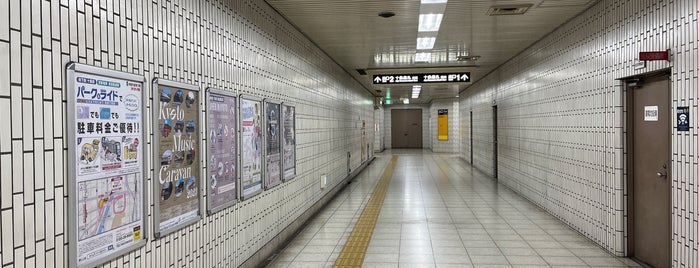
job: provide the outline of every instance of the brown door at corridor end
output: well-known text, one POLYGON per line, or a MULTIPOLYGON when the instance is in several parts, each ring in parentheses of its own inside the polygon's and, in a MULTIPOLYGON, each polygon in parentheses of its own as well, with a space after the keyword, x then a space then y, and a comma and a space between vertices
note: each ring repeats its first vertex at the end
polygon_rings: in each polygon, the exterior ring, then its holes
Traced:
POLYGON ((629 87, 628 94, 632 110, 630 114, 631 145, 629 159, 632 160, 630 174, 633 181, 630 185, 633 199, 630 227, 632 236, 630 240, 631 248, 631 254, 637 259, 656 268, 671 267, 671 195, 670 162, 670 140, 671 124, 669 80, 666 75, 657 75, 653 77, 646 77, 639 87, 629 87))
POLYGON ((391 134, 392 148, 422 148, 422 109, 391 109, 391 134))

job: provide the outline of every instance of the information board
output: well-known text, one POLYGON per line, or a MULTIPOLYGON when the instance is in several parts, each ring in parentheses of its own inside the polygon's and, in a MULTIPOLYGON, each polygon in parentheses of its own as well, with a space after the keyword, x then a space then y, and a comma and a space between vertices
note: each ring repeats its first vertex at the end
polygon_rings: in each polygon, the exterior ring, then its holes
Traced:
POLYGON ((268 100, 265 100, 264 104, 265 108, 265 138, 266 142, 265 147, 265 189, 268 189, 281 183, 282 170, 281 163, 281 127, 280 123, 281 111, 281 103, 268 100))
POLYGON ((238 191, 237 182, 238 178, 237 139, 237 99, 232 93, 213 89, 208 89, 206 98, 207 124, 206 132, 208 136, 207 175, 208 188, 207 209, 210 214, 230 206, 237 202, 238 196, 238 191))
POLYGON ((68 152, 69 224, 69 267, 90 267, 103 263, 144 245, 146 241, 145 224, 144 183, 143 94, 144 76, 136 75, 71 62, 67 68, 67 85, 68 113, 67 120, 68 152))
POLYGON ((155 228, 155 236, 159 237, 173 232, 197 221, 201 218, 199 191, 201 174, 200 159, 200 103, 199 90, 197 86, 155 78, 153 82, 153 113, 154 159, 156 159, 154 166, 155 228))
POLYGON ((440 83, 459 83, 470 82, 470 72, 458 72, 454 73, 431 73, 409 74, 399 74, 377 75, 373 75, 373 84, 409 84, 440 83))
POLYGON ((295 106, 284 104, 282 106, 283 116, 283 141, 282 145, 283 149, 283 179, 284 181, 292 179, 296 176, 296 162, 295 123, 295 106))
POLYGON ((244 199, 254 196, 262 191, 262 141, 263 137, 262 122, 262 101, 251 97, 245 97, 241 96, 240 99, 241 149, 241 187, 242 189, 241 198, 244 199))

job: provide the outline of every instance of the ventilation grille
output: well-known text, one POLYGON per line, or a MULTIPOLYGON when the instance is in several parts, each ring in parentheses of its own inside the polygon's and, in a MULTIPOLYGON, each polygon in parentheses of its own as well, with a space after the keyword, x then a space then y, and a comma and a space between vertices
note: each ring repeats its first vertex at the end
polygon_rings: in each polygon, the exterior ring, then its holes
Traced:
POLYGON ((525 13, 532 5, 533 4, 521 4, 519 5, 499 5, 493 6, 488 10, 487 15, 493 16, 506 15, 521 15, 525 13))

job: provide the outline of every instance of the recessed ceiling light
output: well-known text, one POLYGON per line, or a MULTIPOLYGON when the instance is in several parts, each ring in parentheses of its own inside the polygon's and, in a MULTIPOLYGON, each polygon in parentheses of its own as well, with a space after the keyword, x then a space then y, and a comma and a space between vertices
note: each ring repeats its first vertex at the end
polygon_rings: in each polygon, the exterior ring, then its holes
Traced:
POLYGON ((420 14, 419 17, 418 31, 421 32, 432 32, 439 31, 443 14, 420 14))
POLYGON ((403 100, 403 104, 409 104, 410 99, 406 98, 404 99, 403 100))
POLYGON ((421 38, 417 38, 417 48, 418 50, 423 49, 432 49, 434 46, 436 39, 436 37, 419 37, 421 38))

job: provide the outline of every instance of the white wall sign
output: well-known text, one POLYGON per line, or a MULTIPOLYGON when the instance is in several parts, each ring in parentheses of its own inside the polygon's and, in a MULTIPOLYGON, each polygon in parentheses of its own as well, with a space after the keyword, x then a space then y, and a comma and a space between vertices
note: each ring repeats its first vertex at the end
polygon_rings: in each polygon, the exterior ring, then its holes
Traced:
POLYGON ((658 121, 658 106, 645 106, 644 109, 644 121, 658 121))

